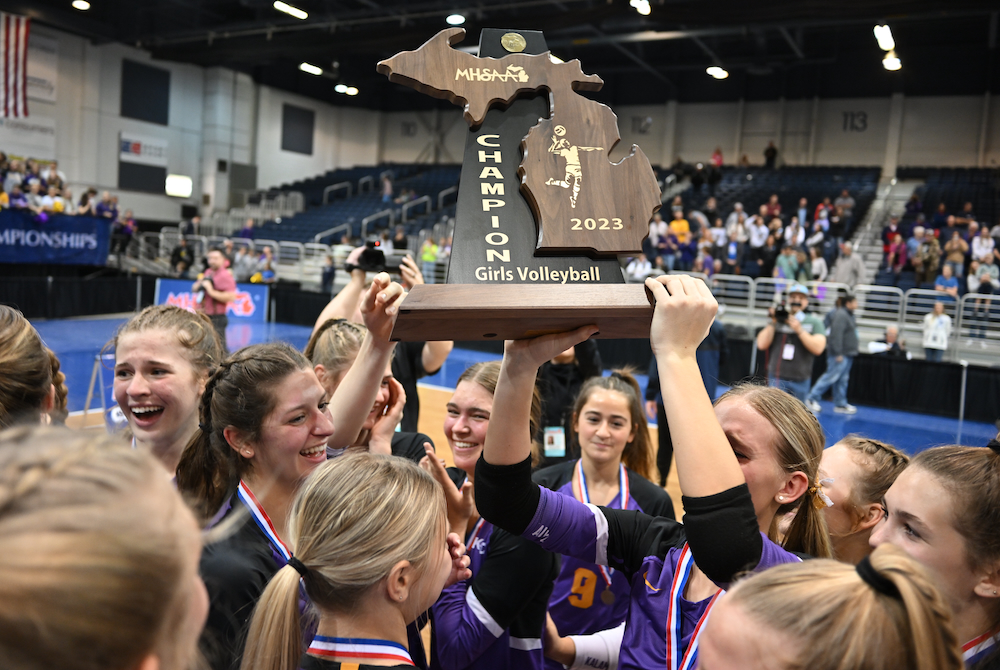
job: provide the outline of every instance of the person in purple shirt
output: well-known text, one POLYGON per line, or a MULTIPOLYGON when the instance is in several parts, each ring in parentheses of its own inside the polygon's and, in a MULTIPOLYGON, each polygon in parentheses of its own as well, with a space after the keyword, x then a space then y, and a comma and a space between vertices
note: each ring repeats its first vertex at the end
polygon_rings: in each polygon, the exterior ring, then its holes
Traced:
MULTIPOLYGON (((470 560, 471 578, 444 589, 437 603, 431 608, 432 628, 432 669, 459 670, 469 668, 477 670, 511 669, 540 670, 544 667, 542 635, 553 580, 557 574, 556 556, 526 539, 496 527, 480 515, 474 504, 476 465, 484 446, 499 367, 498 360, 473 365, 460 376, 454 393, 447 405, 444 432, 452 451, 456 467, 446 470, 428 447, 428 460, 421 463, 433 472, 445 490, 451 531, 464 538, 470 560)), ((526 389, 532 434, 536 436, 541 415, 540 397, 533 383, 526 389)))
MULTIPOLYGON (((623 571, 631 584, 630 602, 618 664, 619 669, 692 668, 697 664, 698 635, 713 605, 737 574, 801 560, 798 552, 829 558, 830 542, 821 508, 825 506, 817 478, 825 438, 818 422, 800 401, 779 390, 752 386, 738 387, 721 397, 713 408, 699 373, 695 354, 718 309, 706 283, 692 277, 671 275, 645 281, 656 301, 649 339, 657 361, 686 516, 684 526, 671 519, 589 505, 537 486, 530 479, 530 439, 527 400, 538 366, 555 353, 596 334, 597 328, 589 325, 571 332, 507 342, 493 405, 494 414, 476 470, 476 504, 487 521, 551 550, 623 571), (776 541, 775 518, 794 510, 796 515, 780 546, 776 541)), ((584 659, 586 666, 607 667, 608 659, 584 659)))
MULTIPOLYGON (((573 407, 572 433, 579 445, 580 458, 539 470, 532 476, 536 483, 585 503, 602 504, 614 509, 641 511, 654 516, 674 517, 673 503, 665 490, 654 484, 653 450, 643 409, 639 385, 629 373, 615 370, 610 376, 591 377, 582 387, 573 407)), ((585 635, 616 627, 624 622, 629 604, 630 585, 624 574, 611 568, 567 556, 562 559, 562 565, 549 602, 549 612, 554 628, 553 635, 585 635)), ((561 656, 555 648, 573 643, 560 640, 558 644, 546 645, 547 669, 558 670, 574 661, 570 655, 561 656)))

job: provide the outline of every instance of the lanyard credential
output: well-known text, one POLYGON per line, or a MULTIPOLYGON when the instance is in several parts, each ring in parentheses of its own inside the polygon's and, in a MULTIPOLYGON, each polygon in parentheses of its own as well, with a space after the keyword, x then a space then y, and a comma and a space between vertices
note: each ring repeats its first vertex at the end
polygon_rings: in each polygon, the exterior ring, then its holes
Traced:
POLYGON ((307 650, 307 654, 324 657, 336 657, 360 661, 375 660, 388 660, 410 665, 414 664, 406 648, 400 644, 384 640, 374 639, 329 637, 316 635, 307 650))
MULTIPOLYGON (((578 460, 576 467, 578 483, 574 487, 574 493, 576 498, 585 504, 590 504, 589 492, 582 464, 582 460, 578 460)), ((627 510, 630 498, 630 493, 626 468, 621 462, 619 468, 619 493, 620 509, 627 510)), ((600 597, 603 603, 610 606, 615 602, 615 596, 611 588, 611 578, 613 571, 611 567, 598 566, 605 583, 605 589, 600 597)))
POLYGON ((257 525, 267 538, 272 546, 280 555, 284 559, 281 568, 290 559, 291 553, 287 547, 278 536, 271 521, 253 494, 241 479, 238 486, 237 493, 239 499, 248 510, 257 525))
POLYGON ((682 595, 694 564, 689 546, 686 542, 680 555, 672 582, 667 620, 666 670, 689 670, 695 667, 697 663, 699 637, 717 599, 724 592, 721 588, 713 595, 692 634, 686 650, 681 653, 681 632, 682 620, 680 609, 682 595))

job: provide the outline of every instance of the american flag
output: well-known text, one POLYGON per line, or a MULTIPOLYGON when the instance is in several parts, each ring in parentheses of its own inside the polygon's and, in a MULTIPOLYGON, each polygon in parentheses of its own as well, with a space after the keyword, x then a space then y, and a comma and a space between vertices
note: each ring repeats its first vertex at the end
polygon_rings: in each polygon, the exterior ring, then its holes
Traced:
POLYGON ((28 117, 27 96, 27 47, 30 25, 30 20, 26 17, 0 12, 0 117, 28 117))

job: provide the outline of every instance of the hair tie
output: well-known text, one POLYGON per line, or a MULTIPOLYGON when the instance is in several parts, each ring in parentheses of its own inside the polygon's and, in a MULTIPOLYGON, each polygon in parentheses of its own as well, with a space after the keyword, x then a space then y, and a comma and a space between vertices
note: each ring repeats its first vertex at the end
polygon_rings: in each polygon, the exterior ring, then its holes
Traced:
POLYGON ((210 423, 199 423, 199 427, 202 432, 206 434, 210 432, 211 428, 211 427, 210 423))
POLYGON ((813 496, 812 503, 815 509, 820 510, 831 507, 835 504, 823 490, 823 486, 834 482, 834 478, 824 478, 808 489, 808 493, 813 496))
POLYGON ((892 581, 881 574, 872 566, 869 557, 865 556, 856 566, 856 570, 861 578, 865 582, 875 590, 884 595, 898 599, 902 599, 900 593, 897 587, 892 581))
POLYGON ((1000 440, 995 438, 990 440, 987 446, 996 454, 1000 454, 1000 440))
POLYGON ((299 573, 301 577, 306 577, 308 572, 307 567, 297 558, 294 555, 289 558, 287 565, 292 567, 299 573))

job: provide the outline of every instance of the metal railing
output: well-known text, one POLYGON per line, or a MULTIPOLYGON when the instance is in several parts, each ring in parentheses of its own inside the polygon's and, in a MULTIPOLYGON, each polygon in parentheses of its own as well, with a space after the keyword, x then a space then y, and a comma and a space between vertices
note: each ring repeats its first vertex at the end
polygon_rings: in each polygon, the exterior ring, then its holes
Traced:
POLYGON ((755 293, 752 279, 744 276, 718 274, 711 276, 710 285, 719 304, 725 306, 725 314, 728 320, 745 320, 748 331, 752 333, 754 316, 753 312, 755 293))
POLYGON ((367 234, 368 225, 373 222, 384 218, 388 218, 389 222, 387 227, 392 227, 395 222, 395 211, 392 209, 386 209, 370 215, 362 219, 361 224, 361 237, 365 238, 367 234))
POLYGON ((333 227, 316 234, 313 238, 314 243, 321 243, 321 240, 342 231, 350 231, 353 227, 353 223, 348 222, 333 227))
POLYGON ((444 200, 447 196, 458 193, 458 186, 457 185, 445 189, 439 192, 437 198, 437 210, 443 209, 444 205, 444 200))
POLYGON ((432 202, 430 196, 426 195, 404 204, 401 209, 401 219, 404 224, 408 221, 408 214, 411 209, 421 204, 425 205, 425 214, 431 213, 432 202))
POLYGON ((324 188, 323 193, 322 201, 324 205, 328 204, 328 196, 333 193, 339 190, 346 190, 347 194, 346 197, 349 198, 353 195, 353 186, 351 182, 345 181, 324 188))
POLYGON ((890 324, 898 324, 902 322, 904 310, 904 294, 902 290, 896 287, 875 285, 858 285, 853 290, 859 304, 854 314, 858 327, 882 328, 890 324))
POLYGON ((358 194, 362 193, 375 190, 375 180, 374 176, 368 175, 358 180, 358 194), (369 188, 364 188, 367 186, 369 188))

